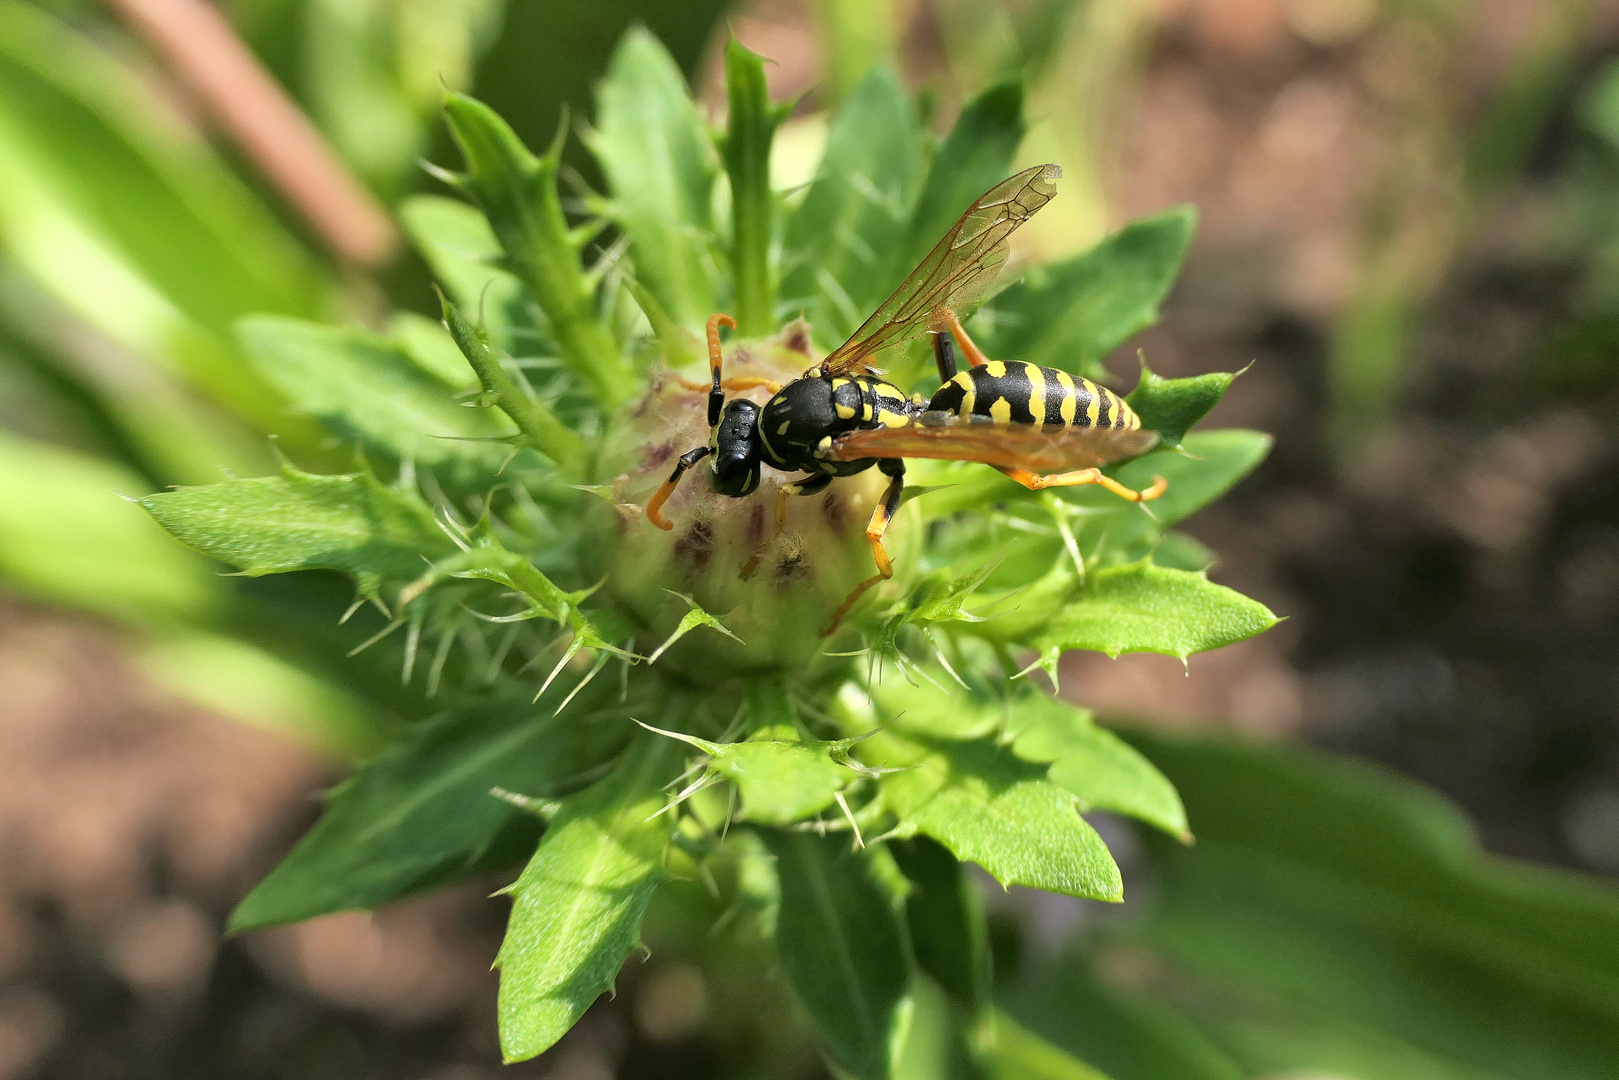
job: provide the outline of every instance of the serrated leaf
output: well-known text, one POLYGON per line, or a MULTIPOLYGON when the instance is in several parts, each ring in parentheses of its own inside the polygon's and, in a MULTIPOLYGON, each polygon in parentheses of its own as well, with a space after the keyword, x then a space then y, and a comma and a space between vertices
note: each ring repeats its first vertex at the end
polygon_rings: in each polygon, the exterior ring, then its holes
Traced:
POLYGON ((608 777, 562 803, 523 874, 509 890, 514 906, 496 964, 500 971, 499 1014, 502 1053, 507 1062, 527 1060, 549 1049, 612 984, 627 955, 639 944, 640 923, 652 894, 664 876, 663 855, 675 825, 675 815, 658 813, 668 800, 660 788, 673 777, 678 754, 670 740, 643 735, 608 777))
POLYGON ((715 283, 707 237, 711 229, 710 200, 718 165, 710 138, 692 102, 679 69, 662 44, 642 27, 626 32, 598 89, 595 129, 588 142, 612 189, 612 216, 632 242, 631 251, 637 278, 658 300, 673 319, 685 325, 699 325, 716 307, 715 283))
POLYGON ((1010 706, 1006 734, 1014 754, 1025 762, 1050 763, 1047 778, 1078 796, 1086 809, 1107 810, 1137 818, 1183 840, 1190 840, 1185 811, 1173 786, 1150 762, 1124 740, 1095 724, 1089 711, 1033 692, 1019 696, 1010 706))
POLYGON ((480 870, 526 858, 540 837, 540 822, 490 794, 496 786, 537 798, 563 794, 562 785, 600 762, 633 731, 617 706, 558 719, 532 707, 486 705, 451 712, 415 727, 404 741, 380 754, 329 795, 322 819, 232 913, 229 929, 234 933, 353 908, 372 908, 402 896, 445 883, 480 870))
POLYGON ((1141 562, 1092 570, 1077 588, 1062 583, 1072 581, 1072 571, 1064 567, 1053 573, 1048 595, 1034 594, 1024 608, 1005 617, 977 625, 974 631, 991 639, 1024 646, 1038 651, 1088 649, 1114 657, 1129 652, 1155 652, 1184 659, 1192 654, 1247 639, 1270 628, 1279 620, 1263 605, 1200 575, 1141 562), (1038 613, 1060 606, 1049 618, 1038 613))
POLYGON ((1183 379, 1166 379, 1152 372, 1143 359, 1138 383, 1125 400, 1140 418, 1144 429, 1158 431, 1162 445, 1168 448, 1179 447, 1188 430, 1208 413, 1220 400, 1238 373, 1214 372, 1183 379))
POLYGON ((177 540, 253 576, 307 569, 332 569, 354 576, 362 593, 375 594, 383 582, 398 583, 416 578, 423 568, 423 558, 447 555, 456 549, 434 520, 431 510, 413 493, 384 487, 369 473, 319 477, 289 469, 280 476, 238 480, 150 495, 138 500, 177 540))
POLYGON ((859 1080, 881 1080, 889 1075, 903 1038, 910 1008, 906 992, 912 976, 904 930, 896 910, 899 898, 889 884, 890 874, 874 864, 889 857, 882 849, 851 850, 847 839, 804 832, 761 830, 775 861, 781 892, 775 947, 783 975, 838 1064, 859 1080))
POLYGON ((1027 127, 1023 119, 1024 89, 1019 80, 994 84, 964 107, 953 129, 934 156, 911 219, 907 242, 895 252, 896 285, 939 241, 944 234, 980 195, 1007 177, 1012 159, 1027 127))
POLYGON ((880 782, 883 803, 898 816, 900 835, 923 833, 939 841, 958 858, 977 863, 1004 885, 1025 885, 1081 897, 1116 901, 1122 899, 1122 879, 1103 841, 1081 817, 1075 796, 1044 778, 1045 769, 1007 755, 992 739, 964 742, 911 740, 883 733, 872 737, 862 759, 904 770, 884 776, 880 782))
POLYGON ((562 146, 560 139, 542 158, 531 154, 507 123, 480 101, 453 92, 445 100, 445 117, 468 166, 460 185, 477 201, 504 253, 504 265, 524 283, 544 311, 564 364, 603 407, 611 408, 627 400, 633 389, 632 371, 596 310, 594 288, 581 269, 579 244, 562 210, 556 183, 562 146))
POLYGON ((870 73, 841 107, 834 120, 816 180, 786 223, 783 247, 782 308, 789 314, 802 313, 810 322, 817 339, 829 347, 847 338, 901 280, 889 255, 907 233, 909 212, 921 182, 923 163, 921 133, 913 105, 898 77, 885 67, 870 73))
POLYGON ((846 762, 850 740, 827 742, 799 740, 790 730, 768 729, 741 743, 717 743, 676 732, 653 730, 702 749, 714 770, 735 783, 742 799, 742 818, 763 825, 785 825, 817 815, 833 805, 837 794, 856 778, 856 772, 846 762))
POLYGON ((463 407, 452 400, 456 389, 427 373, 396 341, 364 331, 343 329, 282 317, 254 316, 240 323, 239 336, 256 369, 281 390, 297 409, 320 420, 342 439, 360 439, 366 446, 429 467, 493 474, 507 457, 507 448, 494 442, 513 431, 504 419, 488 410, 463 407))
MULTIPOLYGON (((1130 223, 1078 257, 1029 270, 1023 281, 1012 284, 995 298, 995 319, 980 343, 989 355, 1055 367, 1093 378, 1106 376, 1100 362, 1116 346, 1157 321, 1159 306, 1175 280, 1196 227, 1196 212, 1190 207, 1181 207, 1130 223)), ((1165 441, 1173 446, 1185 430, 1184 426, 1165 441)))
POLYGON ((989 1002, 991 968, 990 964, 989 933, 982 902, 976 888, 954 856, 939 843, 925 836, 889 842, 890 852, 912 886, 906 897, 906 919, 918 966, 956 1001, 974 1014, 989 1002))

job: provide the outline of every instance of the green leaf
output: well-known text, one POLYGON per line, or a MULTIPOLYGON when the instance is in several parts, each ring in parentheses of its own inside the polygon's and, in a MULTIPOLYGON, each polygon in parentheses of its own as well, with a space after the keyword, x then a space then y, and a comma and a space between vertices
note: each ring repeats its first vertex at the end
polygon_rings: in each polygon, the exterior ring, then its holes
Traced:
POLYGON ((707 239, 712 228, 710 205, 717 164, 710 138, 693 104, 679 70, 661 43, 639 26, 626 32, 597 91, 596 128, 588 143, 612 189, 611 215, 629 238, 636 275, 674 320, 685 325, 699 325, 717 307, 713 262, 707 239))
POLYGON ((1014 699, 1006 732, 1014 754, 1024 761, 1051 764, 1046 777, 1079 797, 1085 810, 1100 809, 1135 817, 1181 839, 1190 841, 1185 810, 1173 786, 1150 762, 1124 740, 1095 724, 1089 711, 1033 692, 1014 699))
POLYGON ((238 480, 146 496, 137 501, 182 543, 254 576, 306 569, 334 569, 354 576, 362 593, 376 596, 382 583, 398 584, 420 576, 424 559, 457 550, 437 524, 428 506, 413 493, 384 487, 369 473, 318 477, 288 467, 281 476, 238 480))
POLYGON ((603 406, 611 409, 626 400, 633 391, 632 371, 608 329, 596 313, 593 288, 580 267, 580 246, 567 225, 556 186, 562 146, 560 137, 544 157, 533 156, 501 118, 475 98, 453 93, 446 97, 445 112, 451 131, 466 160, 467 172, 458 182, 480 205, 504 253, 506 267, 525 283, 545 313, 565 364, 603 406))
POLYGON ((329 795, 322 819, 231 914, 232 933, 353 908, 373 908, 396 898, 529 856, 540 836, 540 822, 491 794, 496 787, 544 799, 563 794, 569 780, 600 762, 633 731, 618 705, 558 719, 532 709, 486 705, 451 712, 412 728, 408 738, 374 758, 329 795))
POLYGON ((1184 379, 1165 379, 1151 372, 1143 359, 1139 383, 1125 400, 1141 419, 1144 428, 1158 432, 1163 446, 1171 448, 1179 447, 1187 431, 1207 414, 1220 400, 1238 373, 1215 372, 1184 379))
POLYGON ((496 964, 500 971, 499 1016, 502 1053, 507 1062, 527 1060, 547 1050, 561 1038, 601 993, 608 991, 628 954, 638 945, 641 920, 655 888, 664 877, 663 856, 675 825, 675 815, 657 813, 668 803, 661 786, 673 778, 678 755, 669 739, 642 737, 610 776, 563 802, 526 869, 507 891, 515 903, 496 964))
MULTIPOLYGON (((990 1064, 989 1080, 1111 1080, 1107 1076, 1020 1025, 1007 1014, 998 1011, 994 1018, 994 1043, 988 1055, 990 1064)), ((1176 1080, 1193 1080, 1183 1074, 1175 1074, 1176 1080)))
MULTIPOLYGON (((1181 207, 1130 223, 1087 252, 1068 260, 1030 270, 1023 281, 1012 284, 995 298, 995 320, 979 343, 989 355, 1060 368, 1092 378, 1105 377, 1102 359, 1126 339, 1157 321, 1159 306, 1175 280, 1195 229, 1196 213, 1191 207, 1181 207)), ((1165 440, 1173 446, 1184 428, 1165 440)))
POLYGON ((411 311, 400 311, 391 316, 388 327, 389 334, 398 342, 406 354, 431 378, 451 388, 458 394, 479 389, 479 381, 442 321, 435 320, 411 311))
POLYGON ((882 849, 851 850, 846 838, 818 836, 812 832, 762 831, 776 862, 781 894, 775 947, 783 975, 839 1065, 860 1080, 878 1080, 888 1076, 908 1025, 910 1006, 907 993, 911 970, 904 928, 896 911, 898 899, 891 885, 893 872, 876 864, 889 856, 882 849))
POLYGON ((1159 997, 1119 991, 1101 982, 1090 969, 1093 957, 1069 955, 1046 964, 1011 990, 1005 1005, 1009 1013, 1029 1029, 1101 1069, 1114 1080, 1244 1080, 1246 1074, 1198 1026, 1159 997))
POLYGON ((1072 570, 1062 567, 1053 573, 1050 593, 1030 602, 1026 609, 976 626, 974 630, 989 639, 1029 647, 1037 651, 1090 649, 1115 657, 1128 652, 1154 652, 1181 658, 1253 637, 1280 621, 1262 605, 1199 574, 1155 566, 1146 561, 1091 571, 1077 588, 1064 584, 1073 580, 1072 570), (1048 618, 1039 613, 1060 604, 1060 610, 1048 618))
POLYGON ((882 801, 898 816, 900 836, 922 833, 937 839, 959 859, 976 862, 1004 885, 1025 885, 1081 897, 1116 901, 1122 899, 1122 880, 1104 842, 1080 816, 1076 798, 1043 777, 1046 770, 1004 754, 992 739, 964 742, 910 740, 885 733, 871 737, 862 759, 902 770, 881 778, 882 801))
POLYGON ((365 331, 342 329, 282 317, 258 316, 243 320, 238 333, 256 368, 301 411, 319 419, 341 437, 360 439, 365 445, 422 465, 475 475, 495 473, 507 456, 507 450, 494 442, 512 433, 508 425, 487 410, 462 406, 451 399, 455 389, 426 373, 397 342, 365 331))
POLYGON ((765 78, 763 58, 747 49, 733 37, 727 42, 725 56, 729 124, 720 148, 730 182, 733 225, 731 261, 739 335, 761 337, 775 331, 775 269, 771 264, 775 199, 770 187, 769 164, 775 130, 792 106, 772 107, 765 78))
POLYGON ((950 134, 937 151, 913 213, 907 241, 896 253, 894 281, 896 285, 936 244, 978 197, 1008 176, 1013 157, 1026 129, 1023 117, 1024 89, 1020 81, 1008 81, 991 86, 964 108, 950 134))
POLYGON ((206 619, 223 605, 225 591, 206 563, 175 545, 137 508, 119 496, 147 488, 141 479, 102 460, 44 444, 33 443, 0 431, 0 556, 0 571, 8 588, 49 603, 64 604, 115 618, 140 622, 206 619))
POLYGON ((958 1003, 974 1013, 988 1004, 991 974, 988 929, 979 893, 954 856, 944 846, 926 837, 890 841, 888 848, 913 888, 906 896, 907 923, 918 966, 958 1003))
POLYGON ((426 195, 407 198, 398 210, 405 230, 443 288, 460 307, 476 313, 494 344, 509 355, 526 357, 554 352, 546 316, 522 282, 499 265, 504 253, 483 215, 475 208, 457 200, 426 195))
POLYGON ((1371 1027, 1433 1054, 1520 1080, 1604 1077, 1619 1058, 1619 893, 1608 883, 1482 855, 1461 815, 1435 795, 1368 766, 1309 753, 1214 739, 1181 740, 1132 731, 1131 738, 1178 785, 1200 836, 1196 847, 1157 850, 1161 894, 1144 940, 1221 982, 1256 987, 1349 1025, 1371 1027))
POLYGON ((922 137, 914 108, 899 78, 888 68, 879 68, 868 75, 836 114, 816 180, 786 223, 783 247, 782 307, 790 314, 802 313, 810 322, 817 338, 829 347, 849 337, 900 280, 890 254, 907 235, 909 211, 917 194, 923 170, 922 137))
POLYGON ((649 728, 656 733, 683 741, 704 751, 712 768, 735 784, 742 798, 742 818, 764 825, 785 825, 817 815, 833 805, 837 794, 857 777, 846 756, 851 740, 831 742, 801 741, 789 727, 770 727, 739 743, 715 743, 678 732, 649 728))

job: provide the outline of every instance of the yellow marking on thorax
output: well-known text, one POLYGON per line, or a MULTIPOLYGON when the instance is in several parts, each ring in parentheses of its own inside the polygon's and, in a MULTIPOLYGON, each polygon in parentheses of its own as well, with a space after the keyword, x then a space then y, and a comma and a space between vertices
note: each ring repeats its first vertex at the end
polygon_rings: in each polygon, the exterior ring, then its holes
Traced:
POLYGON ((965 417, 971 415, 976 401, 976 385, 969 371, 962 371, 951 379, 952 384, 962 387, 964 394, 958 409, 958 415, 965 417))
POLYGON ((780 425, 777 430, 778 436, 783 435, 786 433, 791 425, 791 421, 787 421, 780 425))
POLYGON ((1046 420, 1046 383, 1043 369, 1033 364, 1025 364, 1025 369, 1029 382, 1029 395, 1028 406, 1032 419, 1032 427, 1037 431, 1042 429, 1046 420))
POLYGON ((991 360, 986 362, 983 366, 986 373, 993 378, 1003 378, 1006 374, 1006 366, 1004 362, 991 360))
POLYGON ((989 415, 995 423, 1005 425, 1010 424, 1011 416, 1011 402, 1004 396, 999 398, 990 405, 989 415))
POLYGON ((1074 381, 1070 375, 1066 372, 1058 370, 1056 374, 1057 380, 1063 394, 1059 410, 1060 417, 1064 425, 1072 425, 1074 418, 1077 401, 1077 396, 1074 381))
POLYGON ((834 402, 834 408, 838 417, 842 419, 852 419, 856 416, 857 410, 853 407, 834 402))

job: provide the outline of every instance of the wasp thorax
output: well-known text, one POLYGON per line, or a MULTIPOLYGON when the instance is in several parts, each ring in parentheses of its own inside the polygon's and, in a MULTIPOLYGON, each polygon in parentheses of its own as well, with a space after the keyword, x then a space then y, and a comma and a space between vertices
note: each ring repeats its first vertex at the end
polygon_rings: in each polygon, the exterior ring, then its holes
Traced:
MULTIPOLYGON (((764 465, 757 419, 774 391, 764 385, 730 394, 716 431, 707 428, 706 388, 691 389, 672 373, 654 374, 648 394, 617 417, 605 442, 597 476, 616 490, 623 513, 599 515, 600 531, 591 543, 605 581, 603 589, 627 617, 637 635, 637 651, 650 652, 672 632, 691 609, 686 597, 722 620, 741 640, 741 645, 709 629, 693 630, 658 661, 658 667, 699 681, 782 665, 803 665, 827 645, 819 635, 852 588, 875 571, 865 528, 886 480, 874 470, 836 479, 821 492, 785 500, 785 528, 770 545, 780 488, 803 475, 764 465), (661 511, 673 527, 663 532, 638 511, 668 478, 680 456, 704 446, 713 452, 692 468, 661 511), (760 556, 750 577, 742 572, 755 555, 760 556)), ((725 351, 725 377, 789 383, 803 375, 811 359, 793 345, 808 343, 804 325, 795 323, 773 339, 741 342, 725 351)), ((902 547, 915 538, 903 517, 890 533, 902 547)), ((680 372, 692 386, 702 386, 708 371, 696 367, 680 372)))

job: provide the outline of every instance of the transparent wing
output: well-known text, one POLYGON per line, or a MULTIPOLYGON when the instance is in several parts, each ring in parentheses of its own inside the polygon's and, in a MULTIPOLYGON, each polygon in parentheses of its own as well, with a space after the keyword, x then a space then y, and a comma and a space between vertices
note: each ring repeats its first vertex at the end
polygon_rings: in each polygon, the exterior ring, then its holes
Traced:
POLYGON ((1008 237, 1056 194, 1055 181, 1061 174, 1060 166, 1049 164, 1026 169, 983 194, 962 216, 879 309, 852 336, 817 365, 824 375, 842 375, 868 368, 868 357, 931 327, 936 311, 967 306, 985 296, 1008 257, 1008 237))
POLYGON ((1158 436, 1152 431, 1081 427, 1048 427, 1037 430, 1031 425, 996 423, 987 417, 971 416, 963 418, 953 413, 936 411, 923 413, 907 427, 851 431, 833 439, 831 458, 842 462, 871 458, 924 458, 980 462, 1001 467, 1025 469, 1038 474, 1062 472, 1105 465, 1142 454, 1156 444, 1158 436))

